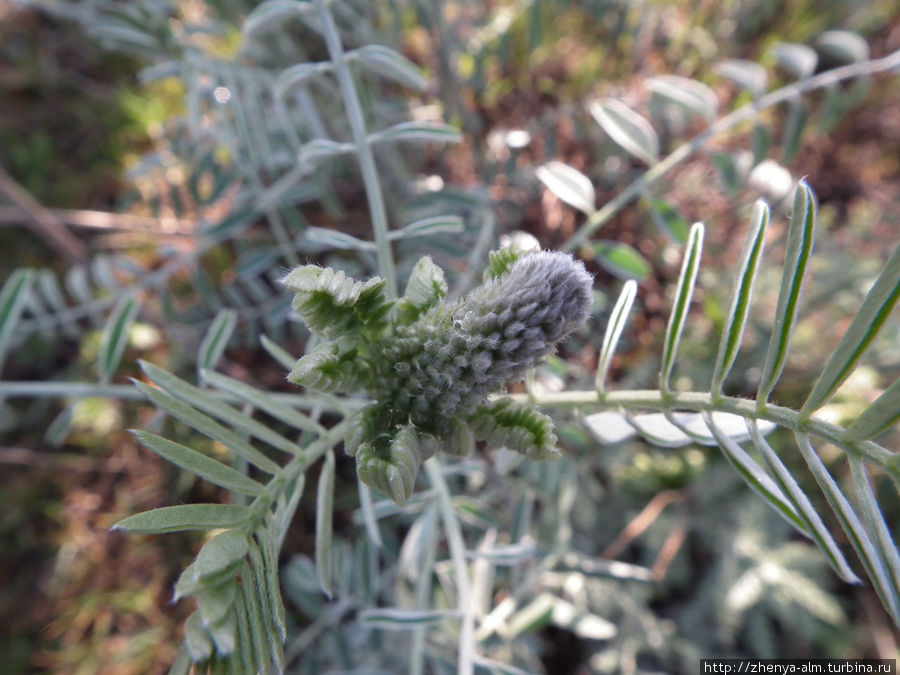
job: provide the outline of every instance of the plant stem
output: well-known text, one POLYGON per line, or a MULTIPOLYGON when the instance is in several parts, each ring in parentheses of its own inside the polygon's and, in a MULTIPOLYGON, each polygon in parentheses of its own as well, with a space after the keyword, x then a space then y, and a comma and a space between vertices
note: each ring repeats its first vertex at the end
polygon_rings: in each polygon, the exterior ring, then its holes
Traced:
POLYGON ((373 226, 379 271, 387 282, 387 292, 389 297, 396 297, 397 293, 396 274, 388 234, 389 230, 383 194, 371 146, 368 140, 364 116, 362 108, 352 75, 344 57, 344 52, 337 26, 331 14, 327 9, 325 0, 316 0, 315 4, 330 58, 333 64, 346 111, 354 143, 356 147, 373 226))
MULTIPOLYGON (((116 384, 104 384, 89 382, 40 381, 0 381, 0 398, 93 397, 127 400, 145 400, 144 395, 132 385, 116 384)), ((311 408, 320 407, 329 411, 344 412, 362 407, 368 401, 349 398, 340 398, 340 407, 318 397, 299 394, 273 393, 268 395, 282 403, 299 408, 311 408)), ((210 391, 206 393, 215 399, 231 403, 245 403, 244 399, 230 393, 218 391, 210 391)), ((330 397, 334 401, 338 400, 330 397)))
POLYGON ((673 168, 704 146, 709 139, 745 121, 755 118, 760 111, 790 100, 805 93, 832 85, 844 80, 900 68, 900 51, 896 51, 882 58, 865 61, 833 69, 801 81, 786 86, 767 94, 719 119, 702 132, 679 147, 636 179, 602 207, 591 215, 587 220, 562 246, 562 250, 571 252, 587 241, 588 237, 614 217, 620 211, 673 168))
POLYGON ((458 651, 457 675, 472 675, 474 671, 475 639, 474 630, 474 611, 469 572, 466 560, 466 549, 459 521, 455 514, 449 489, 443 475, 443 468, 439 458, 435 456, 428 460, 424 465, 429 479, 436 493, 453 564, 456 574, 458 605, 461 621, 458 651))
POLYGON ((513 399, 524 403, 531 402, 543 407, 561 408, 571 408, 583 406, 594 406, 602 408, 622 408, 630 410, 693 411, 727 412, 751 419, 763 419, 800 433, 813 435, 837 446, 850 455, 859 456, 894 475, 896 471, 891 465, 894 453, 871 441, 849 442, 844 437, 845 429, 817 419, 801 420, 798 411, 768 403, 763 410, 757 411, 755 400, 723 396, 713 398, 712 394, 704 392, 670 392, 664 396, 659 390, 638 390, 614 392, 602 395, 593 390, 581 390, 538 395, 520 394, 508 395, 513 399))

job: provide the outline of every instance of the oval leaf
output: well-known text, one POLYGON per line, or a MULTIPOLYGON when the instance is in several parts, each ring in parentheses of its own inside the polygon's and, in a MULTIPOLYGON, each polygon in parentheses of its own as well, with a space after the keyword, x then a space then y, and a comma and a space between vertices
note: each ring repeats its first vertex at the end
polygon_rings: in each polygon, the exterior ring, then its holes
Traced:
POLYGON ((377 74, 400 84, 424 91, 427 85, 427 81, 418 67, 397 51, 381 45, 366 45, 347 54, 347 58, 357 61, 360 65, 377 74))
POLYGON ((715 118, 717 112, 718 100, 713 90, 703 83, 693 79, 672 75, 664 75, 649 79, 647 85, 651 92, 683 107, 689 111, 706 119, 711 120, 715 118))
POLYGON ((816 39, 816 45, 824 52, 836 60, 848 63, 854 63, 868 60, 870 53, 869 46, 865 39, 856 33, 842 30, 831 30, 821 33, 816 39))
POLYGON ((537 168, 536 175, 553 194, 566 203, 589 216, 596 210, 595 205, 596 198, 593 186, 589 178, 575 168, 558 161, 551 161, 537 168))
POLYGON ((766 92, 768 85, 768 73, 764 67, 753 61, 737 59, 732 59, 717 64, 715 70, 717 74, 730 80, 739 86, 751 92, 754 98, 757 98, 766 92))
POLYGON ((242 29, 243 35, 250 36, 281 25, 290 18, 298 16, 312 7, 310 3, 293 0, 269 0, 256 7, 246 16, 242 29))
POLYGON ((818 61, 818 57, 814 50, 807 46, 793 43, 780 43, 774 46, 775 59, 780 67, 798 79, 805 79, 814 73, 818 61))
POLYGON ((591 247, 595 255, 595 261, 612 274, 620 278, 643 280, 649 276, 650 270, 649 262, 635 249, 626 243, 602 240, 591 243, 591 247))
POLYGON ((599 101, 595 101, 590 104, 589 111, 611 139, 630 154, 649 165, 655 164, 659 157, 659 141, 655 131, 647 120, 617 100, 606 98, 599 101))
POLYGON ((623 414, 613 411, 604 411, 584 417, 584 422, 591 434, 603 445, 616 445, 637 435, 637 430, 631 425, 623 414))

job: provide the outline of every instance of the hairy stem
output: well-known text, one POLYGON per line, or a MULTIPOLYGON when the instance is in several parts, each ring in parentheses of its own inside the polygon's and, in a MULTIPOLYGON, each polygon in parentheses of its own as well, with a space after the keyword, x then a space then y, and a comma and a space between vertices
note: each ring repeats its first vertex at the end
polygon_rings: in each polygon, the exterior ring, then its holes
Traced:
MULTIPOLYGON (((145 395, 131 384, 104 384, 91 382, 41 381, 2 381, 0 385, 0 398, 50 398, 71 397, 75 398, 88 397, 107 398, 123 400, 145 400, 145 395)), ((331 412, 348 413, 365 405, 369 401, 362 399, 344 398, 338 399, 332 396, 294 394, 282 393, 270 393, 268 396, 284 404, 303 409, 319 408, 331 412)), ((243 399, 231 393, 213 390, 206 393, 214 398, 229 403, 245 403, 243 399)))
POLYGON ((758 412, 755 400, 723 396, 717 396, 704 392, 671 392, 665 395, 657 390, 638 390, 614 392, 602 395, 593 390, 580 390, 530 396, 526 394, 513 394, 508 396, 521 402, 532 402, 543 407, 564 408, 574 408, 585 406, 616 409, 623 408, 630 410, 691 411, 728 412, 747 418, 767 420, 800 433, 812 435, 834 444, 849 454, 861 457, 880 468, 893 472, 890 464, 894 454, 873 441, 849 442, 844 438, 845 430, 829 423, 814 419, 801 420, 797 410, 770 404, 758 412))
POLYGON ((759 112, 814 90, 823 88, 845 80, 900 68, 900 50, 882 58, 864 61, 833 69, 801 81, 786 86, 767 94, 719 119, 702 132, 683 144, 636 179, 602 207, 591 215, 587 220, 562 246, 562 250, 571 252, 587 241, 588 237, 608 222, 620 211, 673 168, 690 157, 695 152, 704 147, 709 139, 741 123, 755 118, 759 112))

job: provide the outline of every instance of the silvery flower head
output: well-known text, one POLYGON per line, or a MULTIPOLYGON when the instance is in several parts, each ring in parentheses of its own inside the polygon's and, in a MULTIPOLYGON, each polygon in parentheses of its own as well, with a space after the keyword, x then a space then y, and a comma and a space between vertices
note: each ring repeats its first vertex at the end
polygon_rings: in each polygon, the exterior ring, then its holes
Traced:
POLYGON ((492 254, 484 283, 456 302, 444 303, 447 287, 441 270, 426 256, 415 266, 403 297, 392 302, 385 299, 381 280, 359 283, 330 270, 311 266, 295 269, 283 282, 297 293, 293 304, 313 332, 332 338, 301 359, 288 378, 295 383, 328 391, 367 390, 374 402, 353 417, 344 443, 348 452, 356 457, 360 478, 402 503, 410 496, 420 464, 439 449, 465 455, 478 439, 508 446, 536 459, 558 456, 551 420, 535 409, 503 398, 488 402, 487 395, 502 391, 509 382, 522 379, 525 373, 587 319, 592 301, 592 279, 581 262, 559 251, 524 254, 507 248, 492 254))

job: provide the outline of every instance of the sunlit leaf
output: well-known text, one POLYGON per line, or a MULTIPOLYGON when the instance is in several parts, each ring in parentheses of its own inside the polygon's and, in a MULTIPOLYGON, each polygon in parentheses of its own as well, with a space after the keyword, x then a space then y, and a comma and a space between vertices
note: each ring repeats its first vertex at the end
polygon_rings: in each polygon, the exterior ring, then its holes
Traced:
POLYGON ((188 504, 160 508, 130 516, 117 522, 112 528, 134 533, 154 534, 190 530, 232 529, 246 522, 252 513, 244 506, 221 504, 188 504))
POLYGON ((347 57, 355 61, 367 69, 395 82, 423 91, 427 85, 427 81, 418 67, 395 50, 381 45, 366 45, 358 49, 348 53, 347 57))
POLYGON ((432 123, 414 122, 403 122, 369 135, 369 143, 398 142, 415 142, 456 143, 462 140, 462 136, 458 129, 449 125, 432 123))
POLYGON ((332 562, 332 524, 335 472, 335 459, 333 451, 325 454, 325 460, 319 478, 317 493, 316 512, 316 544, 315 548, 316 566, 319 582, 326 596, 331 597, 333 569, 332 562))
POLYGON ((537 168, 536 175, 553 194, 566 203, 584 213, 588 216, 596 210, 595 203, 596 198, 593 186, 589 178, 575 168, 558 161, 551 161, 537 168))
POLYGON ((611 362, 635 298, 637 290, 637 283, 632 280, 626 282, 611 313, 604 336, 600 353, 595 380, 595 388, 601 393, 605 391, 605 383, 611 362))
POLYGON ((865 39, 858 34, 850 31, 840 30, 828 30, 819 34, 816 39, 816 45, 824 52, 836 60, 848 63, 854 63, 868 60, 870 52, 869 46, 865 39))
POLYGON ((818 60, 817 54, 809 47, 801 44, 789 43, 778 43, 774 48, 775 56, 779 66, 798 79, 805 79, 814 73, 818 60))
POLYGON ((620 278, 643 280, 650 275, 650 267, 648 262, 634 247, 621 242, 600 240, 592 242, 590 246, 595 256, 595 261, 611 273, 620 278))
POLYGON ((691 112, 708 120, 715 119, 718 105, 718 100, 713 90, 703 83, 693 79, 672 75, 661 75, 648 80, 647 85, 651 92, 683 107, 691 112))
POLYGON ((692 227, 689 235, 672 310, 670 316, 665 338, 660 375, 660 390, 666 394, 669 390, 669 382, 677 354, 679 344, 693 295, 694 286, 699 268, 703 242, 704 230, 702 223, 695 223, 692 227))
POLYGON ((716 73, 730 80, 739 86, 751 92, 756 99, 766 92, 768 84, 768 74, 764 67, 754 61, 735 59, 718 63, 715 68, 716 73))
POLYGON ((800 296, 808 263, 811 256, 816 218, 816 208, 813 193, 805 181, 801 181, 796 189, 782 275, 782 279, 773 324, 773 329, 761 375, 757 396, 757 409, 764 408, 772 391, 780 376, 786 360, 791 336, 797 316, 800 296))
POLYGON ((753 289, 762 255, 770 213, 766 204, 758 200, 754 206, 750 225, 736 273, 729 310, 726 315, 712 377, 711 389, 715 395, 722 393, 722 384, 730 371, 739 350, 749 311, 753 289))
POLYGON ((616 143, 630 154, 649 165, 654 165, 659 158, 659 141, 655 131, 647 120, 617 100, 607 98, 599 101, 595 101, 590 104, 589 110, 593 117, 604 130, 616 143))
POLYGON ((892 313, 900 297, 900 246, 898 246, 872 286, 852 322, 844 334, 838 346, 832 354, 800 411, 801 418, 807 417, 815 410, 823 405, 851 373, 869 345, 892 313))
POLYGON ((783 493, 792 503, 798 516, 805 524, 805 533, 815 542, 826 557, 834 570, 847 583, 860 583, 859 579, 851 569, 830 533, 808 497, 776 453, 762 436, 754 422, 751 420, 747 423, 750 429, 754 445, 770 469, 771 474, 783 493))

